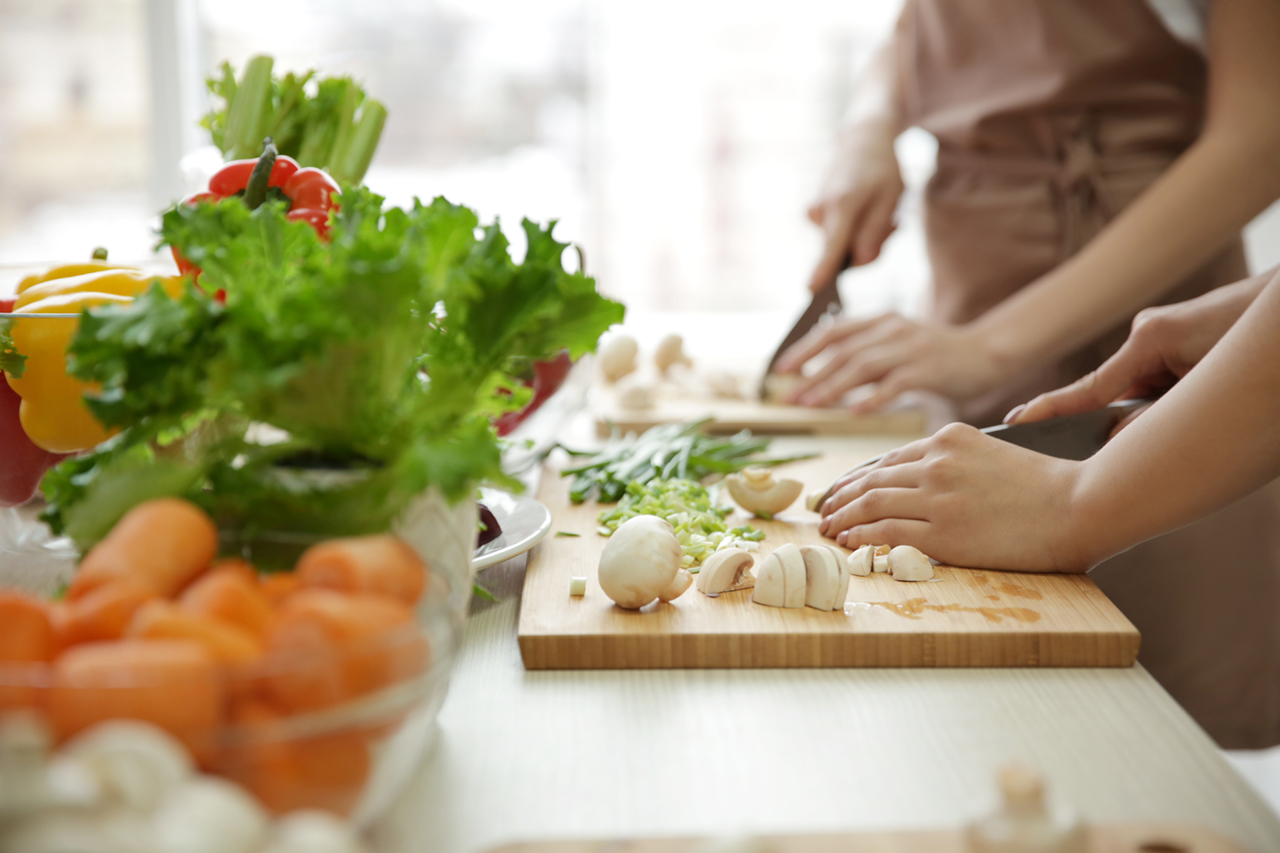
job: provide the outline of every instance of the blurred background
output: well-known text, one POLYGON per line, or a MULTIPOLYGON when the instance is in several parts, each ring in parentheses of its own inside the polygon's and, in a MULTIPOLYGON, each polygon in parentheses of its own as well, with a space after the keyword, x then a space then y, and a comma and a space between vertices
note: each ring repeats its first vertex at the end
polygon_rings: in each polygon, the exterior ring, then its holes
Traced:
MULTIPOLYGON (((277 0, 0 0, 0 263, 70 259, 106 244, 118 260, 133 260, 150 252, 155 213, 190 190, 208 138, 196 123, 210 105, 202 79, 226 59, 239 68, 255 52, 275 55, 277 71, 309 69, 356 75, 391 114, 367 183, 396 203, 442 194, 516 229, 521 216, 561 219, 560 236, 580 242, 602 287, 641 314, 652 312, 768 314, 786 319, 807 301, 802 285, 819 250, 819 234, 803 216, 826 168, 831 142, 857 71, 896 17, 898 3, 879 0, 797 0, 737 3, 678 0, 277 0)), ((929 275, 913 201, 932 168, 933 138, 915 131, 899 141, 909 192, 901 225, 880 262, 848 275, 843 289, 855 312, 913 308, 929 275)), ((1249 251, 1255 270, 1280 262, 1280 210, 1272 209, 1249 230, 1249 251)))

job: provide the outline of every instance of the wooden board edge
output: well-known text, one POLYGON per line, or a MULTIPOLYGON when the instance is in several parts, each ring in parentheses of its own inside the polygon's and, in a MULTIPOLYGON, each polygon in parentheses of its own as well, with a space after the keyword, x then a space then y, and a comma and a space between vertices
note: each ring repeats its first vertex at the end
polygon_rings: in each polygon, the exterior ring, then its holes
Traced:
POLYGON ((857 668, 1129 668, 1135 664, 1140 638, 1136 630, 1107 632, 1064 632, 1047 635, 1010 634, 997 637, 965 633, 861 635, 857 634, 685 634, 655 636, 637 635, 576 635, 533 632, 519 625, 516 636, 526 670, 857 668))

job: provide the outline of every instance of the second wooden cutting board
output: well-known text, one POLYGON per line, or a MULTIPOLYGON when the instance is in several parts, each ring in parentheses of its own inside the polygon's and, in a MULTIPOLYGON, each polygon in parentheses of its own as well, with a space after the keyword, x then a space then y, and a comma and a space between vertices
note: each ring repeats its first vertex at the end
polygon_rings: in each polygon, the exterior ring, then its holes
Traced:
MULTIPOLYGON (((532 552, 527 568, 518 631, 520 649, 527 669, 806 667, 1125 667, 1134 664, 1139 644, 1138 631, 1085 575, 1028 574, 938 567, 935 582, 901 583, 883 575, 852 578, 844 612, 773 608, 754 604, 749 589, 712 598, 692 589, 670 604, 655 603, 635 612, 618 608, 605 596, 596 579, 596 566, 606 539, 596 534, 596 517, 602 507, 592 501, 576 507, 569 502, 567 481, 550 467, 543 474, 539 497, 553 512, 553 532, 532 552), (569 597, 569 581, 574 576, 588 577, 586 596, 569 597), (556 537, 555 532, 576 533, 578 537, 556 537)), ((817 516, 797 505, 774 522, 751 521, 768 534, 756 559, 784 542, 831 544, 817 532, 817 516)), ((784 468, 784 475, 804 481, 808 490, 821 486, 861 459, 834 454, 784 468)), ((744 523, 746 514, 736 511, 730 524, 744 523)))

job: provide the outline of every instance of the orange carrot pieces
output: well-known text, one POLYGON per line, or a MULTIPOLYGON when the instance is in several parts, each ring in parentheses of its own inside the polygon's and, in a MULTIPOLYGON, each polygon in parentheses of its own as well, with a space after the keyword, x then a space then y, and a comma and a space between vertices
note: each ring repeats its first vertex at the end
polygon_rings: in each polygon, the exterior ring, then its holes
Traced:
POLYGON ((303 553, 294 569, 303 586, 335 589, 341 591, 383 595, 412 606, 421 595, 425 584, 427 568, 416 552, 399 538, 388 534, 364 537, 332 539, 313 546, 303 553))
POLYGON ((100 721, 115 718, 131 718, 153 723, 182 740, 198 757, 206 755, 220 722, 222 695, 217 662, 202 645, 188 640, 128 639, 119 641, 85 644, 66 651, 54 664, 54 683, 49 695, 48 712, 54 732, 61 741, 100 721))
POLYGON ((68 601, 55 608, 53 621, 57 646, 60 650, 81 643, 114 639, 121 637, 136 611, 145 603, 157 597, 154 588, 129 579, 118 579, 99 586, 74 601, 68 601))
POLYGON ((264 635, 274 615, 272 604, 260 588, 255 576, 247 576, 237 565, 219 564, 196 580, 180 595, 179 606, 187 613, 228 623, 259 637, 264 635))
POLYGON ((264 668, 264 694, 285 710, 298 711, 327 707, 414 676, 425 670, 429 660, 429 648, 407 605, 379 595, 347 595, 323 589, 303 589, 286 599, 267 637, 268 655, 264 668))
POLYGON ((39 662, 52 660, 55 650, 55 640, 48 606, 38 599, 16 591, 0 590, 0 663, 39 662))
POLYGON ((288 720, 270 706, 258 700, 246 698, 235 703, 231 713, 235 734, 231 748, 219 752, 211 766, 215 771, 232 779, 250 790, 273 812, 282 813, 304 808, 320 808, 345 816, 356 805, 370 770, 370 754, 364 738, 357 732, 346 731, 300 738, 289 732, 288 720))
POLYGON ((185 612, 167 601, 154 599, 137 610, 125 634, 130 637, 158 639, 188 639, 200 644, 219 662, 230 664, 242 664, 250 662, 262 656, 263 648, 260 640, 239 626, 185 612))
POLYGON ((195 505, 177 498, 160 498, 137 505, 124 515, 107 536, 86 555, 68 591, 68 599, 75 600, 111 580, 127 578, 149 585, 160 595, 171 597, 208 566, 217 551, 217 531, 211 519, 195 505))
POLYGON ((261 591, 271 604, 278 607, 288 597, 300 588, 300 584, 296 575, 291 572, 280 572, 261 576, 259 583, 261 591))

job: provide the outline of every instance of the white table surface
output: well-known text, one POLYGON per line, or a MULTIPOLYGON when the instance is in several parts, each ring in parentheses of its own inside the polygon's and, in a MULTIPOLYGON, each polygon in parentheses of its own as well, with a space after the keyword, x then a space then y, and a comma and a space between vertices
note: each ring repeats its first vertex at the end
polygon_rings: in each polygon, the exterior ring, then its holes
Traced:
MULTIPOLYGON (((450 693, 439 718, 440 744, 373 836, 379 853, 468 853, 519 840, 942 828, 958 826, 994 803, 993 774, 999 765, 1016 760, 1043 770, 1054 794, 1094 822, 1159 821, 1198 825, 1237 839, 1259 853, 1280 850, 1280 822, 1223 758, 1211 740, 1140 666, 1121 670, 802 669, 798 670, 524 671, 515 631, 525 558, 486 570, 481 580, 504 600, 479 607, 468 622, 450 693)), ((805 442, 777 442, 778 451, 791 451, 805 442)))

